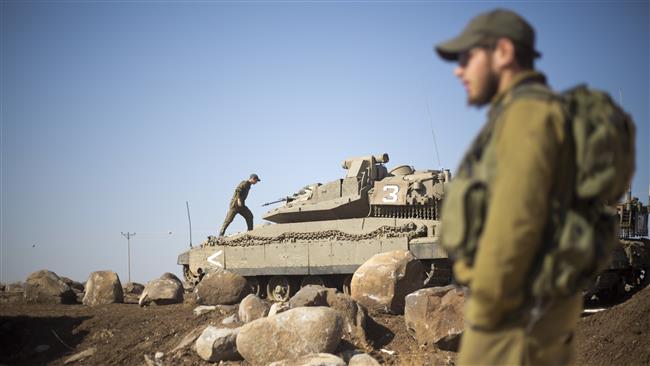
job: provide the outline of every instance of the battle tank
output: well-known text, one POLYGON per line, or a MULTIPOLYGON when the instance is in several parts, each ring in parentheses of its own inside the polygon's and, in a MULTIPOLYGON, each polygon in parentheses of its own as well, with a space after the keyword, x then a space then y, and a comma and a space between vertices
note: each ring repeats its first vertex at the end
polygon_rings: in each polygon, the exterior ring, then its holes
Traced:
POLYGON ((256 227, 252 230, 227 237, 210 237, 198 247, 179 254, 178 264, 182 265, 185 278, 189 283, 196 284, 208 270, 223 269, 245 276, 253 293, 278 301, 285 301, 300 287, 310 283, 337 287, 348 294, 352 273, 374 254, 395 250, 410 250, 428 268, 424 285, 440 285, 449 283, 451 276, 450 264, 446 253, 439 243, 439 214, 445 186, 451 179, 450 170, 417 170, 407 165, 401 165, 389 170, 383 165, 389 162, 388 154, 351 158, 343 161, 342 167, 346 170, 345 177, 323 184, 318 183, 309 185, 290 196, 277 201, 283 201, 285 205, 270 210, 262 218, 272 223, 256 227))
POLYGON ((620 244, 615 247, 609 267, 598 275, 594 283, 586 292, 586 299, 593 300, 615 301, 645 286, 648 282, 648 272, 650 268, 650 239, 648 239, 648 219, 650 211, 650 191, 648 199, 648 205, 644 205, 637 197, 632 197, 631 190, 627 191, 623 201, 615 205, 619 220, 619 238, 620 244))

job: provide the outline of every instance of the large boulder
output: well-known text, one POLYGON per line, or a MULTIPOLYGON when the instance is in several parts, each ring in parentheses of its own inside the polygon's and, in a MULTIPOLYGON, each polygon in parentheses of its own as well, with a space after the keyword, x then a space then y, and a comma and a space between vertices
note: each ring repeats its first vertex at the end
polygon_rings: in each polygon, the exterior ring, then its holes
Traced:
POLYGON ((237 349, 247 362, 254 365, 265 365, 278 360, 293 359, 313 353, 331 353, 335 351, 341 339, 343 331, 343 321, 340 315, 336 310, 326 307, 299 307, 276 315, 258 319, 241 327, 240 333, 237 337, 237 349))
POLYGON ((178 303, 182 303, 184 290, 182 283, 177 277, 169 273, 165 273, 160 278, 147 283, 138 301, 139 305, 142 306, 153 303, 157 305, 162 305, 178 303))
POLYGON ((351 285, 351 294, 352 298, 369 309, 375 311, 396 314, 402 314, 404 310, 404 299, 408 294, 421 288, 425 277, 425 270, 423 264, 409 251, 399 250, 375 254, 357 269, 352 278, 351 285))
POLYGON ((253 294, 250 294, 244 298, 239 305, 238 314, 239 319, 244 323, 248 323, 252 321, 266 316, 269 312, 270 306, 265 302, 253 294))
POLYGON ((452 285, 442 287, 426 288, 407 295, 404 318, 408 332, 415 338, 419 345, 435 345, 444 350, 456 350, 464 327, 463 311, 465 303, 465 296, 464 291, 452 285))
POLYGON ((239 328, 232 329, 230 328, 217 328, 213 326, 208 326, 197 339, 195 343, 195 347, 198 355, 203 359, 210 362, 216 362, 230 360, 237 360, 241 359, 236 347, 236 339, 239 332, 239 328))
POLYGON ((250 286, 248 286, 246 279, 242 276, 234 273, 223 270, 224 271, 216 271, 207 273, 196 287, 197 303, 205 305, 216 305, 223 304, 227 305, 239 303, 244 297, 250 293, 250 286))
POLYGON ((292 359, 277 361, 270 363, 269 366, 346 366, 345 361, 337 356, 327 353, 321 353, 317 354, 311 354, 292 359))
POLYGON ((139 298, 144 290, 144 285, 134 282, 129 282, 123 287, 124 297, 124 303, 138 303, 139 298))
POLYGON ((328 289, 322 286, 318 285, 308 285, 301 288, 289 301, 290 308, 295 308, 303 306, 327 306, 327 295, 328 289))
POLYGON ((371 356, 365 353, 361 353, 355 355, 351 357, 348 363, 348 366, 380 366, 380 363, 375 359, 371 356))
POLYGON ((81 283, 64 276, 59 277, 70 287, 77 293, 81 293, 85 291, 84 284, 81 283))
POLYGON ((24 286, 24 298, 26 302, 35 303, 68 304, 76 303, 77 298, 75 292, 54 272, 47 270, 40 270, 29 275, 24 286))
POLYGON ((85 294, 82 301, 84 305, 92 306, 113 303, 122 303, 124 299, 123 289, 118 274, 112 271, 97 271, 91 273, 86 283, 85 290, 86 288, 85 294))

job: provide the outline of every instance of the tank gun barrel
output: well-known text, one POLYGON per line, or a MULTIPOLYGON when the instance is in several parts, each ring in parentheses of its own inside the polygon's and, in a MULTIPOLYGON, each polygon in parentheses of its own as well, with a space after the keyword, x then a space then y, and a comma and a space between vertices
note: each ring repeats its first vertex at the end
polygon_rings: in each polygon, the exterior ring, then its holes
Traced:
POLYGON ((273 201, 262 204, 262 206, 266 206, 277 203, 286 201, 290 201, 293 199, 290 197, 285 197, 273 201))

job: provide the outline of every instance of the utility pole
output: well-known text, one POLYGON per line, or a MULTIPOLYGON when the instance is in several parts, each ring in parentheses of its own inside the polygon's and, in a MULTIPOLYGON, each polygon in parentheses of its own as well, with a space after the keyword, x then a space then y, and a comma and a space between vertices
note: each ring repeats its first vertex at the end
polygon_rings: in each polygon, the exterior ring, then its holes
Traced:
POLYGON ((135 236, 136 234, 135 232, 133 233, 126 232, 128 233, 121 232, 121 235, 127 238, 127 242, 128 262, 128 282, 131 282, 130 271, 130 241, 131 237, 135 236))

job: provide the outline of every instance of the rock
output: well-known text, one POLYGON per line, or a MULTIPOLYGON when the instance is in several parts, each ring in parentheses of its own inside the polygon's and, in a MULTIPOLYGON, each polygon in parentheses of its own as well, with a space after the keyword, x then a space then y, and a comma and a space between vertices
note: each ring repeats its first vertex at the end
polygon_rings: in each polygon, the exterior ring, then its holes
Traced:
POLYGON ((253 294, 248 294, 241 302, 239 306, 238 315, 239 319, 244 323, 248 323, 252 321, 266 316, 269 312, 270 306, 265 302, 253 294))
POLYGON ((216 306, 210 306, 202 305, 195 308, 194 307, 193 313, 197 316, 216 310, 216 306))
POLYGON ((5 287, 5 291, 8 292, 24 292, 24 284, 20 282, 16 282, 8 284, 5 287))
POLYGON ((76 292, 78 293, 83 292, 85 291, 84 284, 81 283, 73 280, 67 277, 61 276, 60 278, 71 288, 76 292))
POLYGON ((290 309, 289 303, 283 302, 278 302, 272 304, 269 311, 268 316, 272 316, 290 309))
POLYGON ((326 299, 328 290, 325 287, 317 285, 307 285, 300 289, 289 301, 290 308, 295 308, 303 306, 327 306, 327 302, 326 299))
POLYGON ((404 310, 404 299, 406 295, 421 288, 425 277, 424 266, 413 255, 410 251, 397 250, 376 254, 358 268, 352 277, 351 286, 351 294, 352 298, 370 310, 395 314, 402 314, 404 310))
POLYGON ((236 360, 241 359, 236 346, 236 339, 239 332, 240 328, 231 329, 229 328, 217 328, 212 326, 208 326, 197 339, 195 345, 198 355, 203 359, 210 362, 215 362, 229 360, 236 360))
POLYGON ((83 305, 92 306, 113 303, 123 303, 124 298, 122 286, 119 277, 115 272, 109 271, 97 271, 90 274, 85 286, 86 290, 83 299, 83 305))
POLYGON ((149 282, 145 287, 138 302, 141 307, 152 302, 157 305, 162 305, 178 303, 182 303, 184 290, 183 287, 182 282, 172 274, 168 273, 165 273, 158 279, 149 282))
POLYGON ((237 339, 237 349, 247 362, 254 365, 265 364, 278 360, 291 359, 314 353, 331 353, 335 351, 341 339, 343 332, 343 320, 341 316, 336 310, 325 307, 299 307, 276 315, 258 319, 242 326, 237 339))
POLYGON ((227 325, 232 324, 240 322, 239 321, 237 314, 233 314, 227 317, 222 320, 222 324, 227 325))
POLYGON ((369 355, 365 353, 361 353, 363 354, 357 354, 351 357, 348 363, 348 366, 380 366, 379 362, 369 355))
POLYGON ((231 305, 239 302, 250 292, 250 288, 247 283, 244 277, 234 273, 226 271, 208 272, 196 287, 197 301, 199 304, 210 305, 216 305, 220 304, 231 305))
POLYGON ((317 354, 311 354, 292 359, 283 360, 270 363, 269 366, 347 366, 344 360, 332 354, 326 353, 319 353, 317 354))
POLYGON ((199 337, 202 332, 203 328, 199 327, 194 329, 185 335, 183 338, 171 352, 174 353, 187 347, 194 343, 197 338, 199 337))
POLYGON ((144 288, 144 285, 134 282, 127 282, 123 289, 124 294, 130 294, 139 295, 143 292, 144 288))
POLYGON ((329 291, 326 298, 327 304, 330 307, 338 311, 344 321, 344 330, 353 338, 366 345, 366 335, 365 331, 367 320, 367 310, 348 295, 340 292, 333 291, 329 291))
POLYGON ((96 353, 96 349, 95 347, 91 347, 91 348, 85 350, 81 352, 75 354, 68 358, 64 361, 64 364, 67 364, 86 359, 87 358, 92 356, 96 353))
POLYGON ((419 345, 436 345, 443 350, 457 350, 459 339, 464 327, 464 320, 463 313, 465 301, 465 296, 463 291, 450 284, 449 286, 422 289, 407 296, 404 318, 408 332, 415 338, 419 345))
POLYGON ((26 302, 35 303, 66 304, 71 304, 76 303, 76 296, 74 291, 52 271, 46 270, 42 270, 30 274, 26 281, 24 291, 24 297, 26 302))

